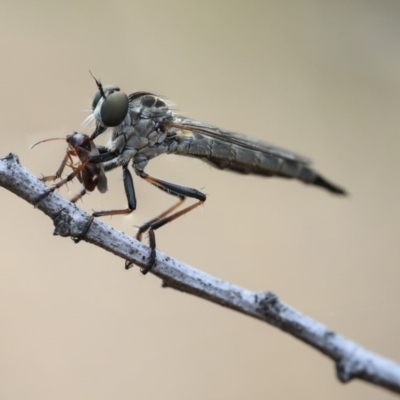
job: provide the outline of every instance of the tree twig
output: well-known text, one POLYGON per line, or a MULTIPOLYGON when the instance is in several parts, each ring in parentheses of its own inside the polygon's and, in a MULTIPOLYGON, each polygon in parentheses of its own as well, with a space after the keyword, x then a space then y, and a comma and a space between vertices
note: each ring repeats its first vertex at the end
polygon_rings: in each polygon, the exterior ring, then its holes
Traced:
MULTIPOLYGON (((266 322, 292 335, 313 347, 332 359, 336 365, 337 378, 342 382, 348 382, 354 378, 358 378, 391 390, 400 394, 400 365, 390 360, 373 353, 329 329, 323 325, 282 302, 276 295, 268 291, 255 293, 218 279, 186 265, 157 251, 157 263, 151 272, 162 280, 164 285, 191 294, 266 322)), ((129 236, 112 228, 99 220, 95 220, 91 226, 85 240, 141 267, 145 267, 147 259, 150 253, 148 247, 129 236)), ((46 186, 20 164, 17 156, 11 153, 0 160, 0 185, 32 204, 46 190, 46 186)), ((39 203, 38 208, 53 220, 55 227, 54 235, 76 237, 84 227, 89 215, 55 192, 39 203)))

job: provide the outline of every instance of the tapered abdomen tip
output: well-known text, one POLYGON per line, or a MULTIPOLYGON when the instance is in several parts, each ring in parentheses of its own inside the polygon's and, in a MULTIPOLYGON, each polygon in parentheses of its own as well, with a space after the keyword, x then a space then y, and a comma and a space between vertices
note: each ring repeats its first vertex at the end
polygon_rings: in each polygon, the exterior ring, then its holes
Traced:
POLYGON ((333 193, 340 195, 348 195, 347 191, 331 183, 321 176, 317 175, 316 179, 311 183, 314 185, 319 186, 324 188, 328 190, 333 193))

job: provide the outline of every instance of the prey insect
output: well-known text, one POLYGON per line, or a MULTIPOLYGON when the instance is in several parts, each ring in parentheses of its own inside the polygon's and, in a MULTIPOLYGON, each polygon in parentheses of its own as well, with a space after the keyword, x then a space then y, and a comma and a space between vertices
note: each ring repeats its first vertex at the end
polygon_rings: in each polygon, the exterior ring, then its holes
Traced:
POLYGON ((147 92, 137 92, 127 95, 114 86, 104 86, 95 79, 98 89, 92 104, 93 113, 91 117, 96 121, 96 128, 91 136, 92 140, 112 127, 112 135, 106 151, 90 158, 90 163, 102 163, 106 171, 122 166, 123 171, 125 190, 127 194, 130 212, 135 209, 136 203, 132 205, 128 198, 134 199, 134 185, 127 166, 131 162, 136 175, 165 192, 178 197, 178 203, 140 227, 136 238, 141 239, 144 232, 148 231, 151 251, 147 267, 141 272, 145 273, 151 269, 156 261, 156 251, 155 230, 191 211, 205 202, 206 196, 198 190, 163 181, 148 175, 144 170, 150 160, 162 154, 175 154, 199 158, 220 169, 226 169, 245 174, 255 174, 267 177, 275 176, 285 178, 293 178, 308 184, 320 187, 339 195, 344 195, 345 191, 324 178, 312 168, 310 160, 289 151, 210 125, 178 115, 170 108, 165 100, 158 96, 147 92), (187 197, 197 200, 194 204, 179 211, 175 211, 187 197))
POLYGON ((59 168, 54 175, 45 176, 40 179, 45 182, 61 179, 62 174, 66 166, 70 167, 74 171, 65 178, 61 180, 38 198, 37 203, 45 197, 70 181, 76 176, 83 186, 79 194, 70 201, 75 202, 84 196, 88 191, 92 192, 97 187, 101 193, 107 192, 107 179, 102 165, 98 163, 94 163, 90 162, 90 158, 98 155, 102 152, 107 152, 106 148, 101 146, 97 147, 91 139, 87 135, 75 132, 73 132, 64 138, 53 138, 42 140, 32 145, 31 149, 39 144, 50 141, 57 140, 65 140, 68 144, 68 148, 59 168), (74 163, 73 157, 78 157, 80 163, 74 163))
MULTIPOLYGON (((59 168, 54 175, 45 176, 40 179, 45 182, 60 180, 35 200, 37 204, 55 190, 65 185, 76 177, 82 185, 81 191, 70 200, 75 203, 85 195, 88 191, 91 192, 97 188, 101 194, 107 192, 107 178, 103 167, 101 163, 91 163, 90 158, 98 155, 102 152, 108 151, 102 146, 96 146, 92 140, 86 135, 81 133, 73 132, 64 138, 53 138, 40 141, 31 146, 32 148, 41 143, 54 140, 65 140, 68 144, 68 148, 59 168), (65 179, 60 179, 66 166, 70 167, 72 171, 65 179), (78 163, 74 163, 74 157, 78 158, 78 163)), ((87 232, 93 219, 96 215, 93 214, 80 235, 74 239, 77 243, 82 239, 87 232)))

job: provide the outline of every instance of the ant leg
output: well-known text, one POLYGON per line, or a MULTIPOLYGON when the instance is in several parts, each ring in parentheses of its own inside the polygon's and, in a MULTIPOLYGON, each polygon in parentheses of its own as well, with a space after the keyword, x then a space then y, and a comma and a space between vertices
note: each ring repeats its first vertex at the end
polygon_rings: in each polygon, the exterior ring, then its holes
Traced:
MULTIPOLYGON (((70 174, 64 179, 60 181, 54 185, 46 191, 35 200, 35 206, 46 197, 57 189, 69 182, 75 177, 82 171, 87 167, 88 161, 85 161, 79 166, 70 174)), ((65 162, 64 166, 62 164, 59 169, 57 172, 59 171, 61 169, 61 170, 61 173, 65 166, 66 162, 66 161, 65 162), (63 167, 62 170, 61 168, 62 165, 63 167)), ((63 160, 69 160, 68 159, 67 155, 63 160)))
POLYGON ((84 196, 87 192, 87 191, 83 186, 81 190, 81 191, 73 197, 70 201, 73 203, 75 203, 84 196))
POLYGON ((69 153, 70 152, 67 152, 60 166, 54 175, 48 176, 43 176, 40 180, 44 182, 53 181, 60 178, 63 172, 68 161, 69 159, 72 164, 72 159, 69 153))

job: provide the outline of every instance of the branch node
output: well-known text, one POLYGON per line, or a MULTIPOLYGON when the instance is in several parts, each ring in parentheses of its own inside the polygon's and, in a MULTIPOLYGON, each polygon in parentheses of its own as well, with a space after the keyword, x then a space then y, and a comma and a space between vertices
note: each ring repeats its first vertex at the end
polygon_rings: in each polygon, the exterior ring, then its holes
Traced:
POLYGON ((79 228, 75 221, 67 210, 63 208, 56 216, 53 221, 55 227, 53 235, 58 236, 66 237, 71 236, 71 237, 76 236, 76 232, 79 232, 79 228))
POLYGON ((363 363, 356 357, 344 357, 336 363, 336 373, 339 380, 343 383, 347 383, 357 376, 360 376, 364 369, 363 363))
POLYGON ((277 324, 281 319, 280 317, 284 307, 281 302, 278 296, 272 292, 268 291, 264 291, 256 294, 257 311, 263 315, 269 320, 273 320, 277 324))
POLYGON ((278 296, 272 292, 268 291, 263 291, 256 294, 256 299, 258 310, 265 315, 271 315, 271 313, 279 313, 281 308, 281 304, 280 300, 278 296))
MULTIPOLYGON (((20 161, 18 156, 14 153, 11 152, 5 156, 0 158, 0 160, 5 160, 11 163, 16 162, 14 163, 20 164, 20 161)), ((10 168, 11 168, 11 165, 8 163, 7 167, 10 168)))

